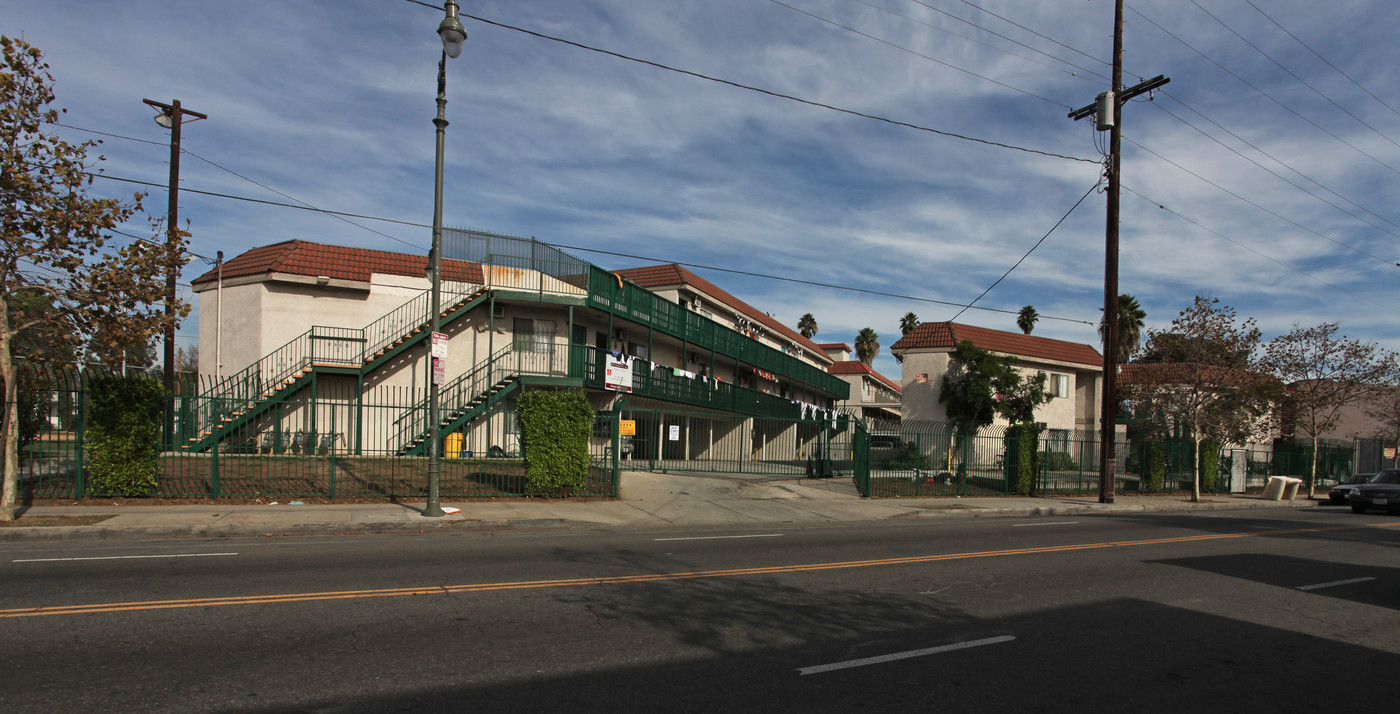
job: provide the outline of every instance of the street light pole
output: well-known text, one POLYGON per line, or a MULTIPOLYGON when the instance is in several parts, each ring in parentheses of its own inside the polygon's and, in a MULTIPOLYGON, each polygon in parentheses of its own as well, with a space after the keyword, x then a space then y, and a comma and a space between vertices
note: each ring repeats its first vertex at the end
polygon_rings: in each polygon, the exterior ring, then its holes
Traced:
POLYGON ((209 118, 204 114, 183 108, 178 98, 169 104, 143 98, 144 103, 157 110, 156 123, 171 130, 167 225, 166 260, 166 279, 164 347, 164 381, 167 394, 173 394, 175 390, 175 312, 177 275, 182 264, 179 254, 178 203, 179 171, 181 131, 185 116, 195 117, 191 121, 209 118))
POLYGON ((445 118, 446 98, 446 58, 460 56, 467 34, 458 17, 458 6, 455 0, 448 0, 445 7, 446 16, 439 25, 438 32, 444 46, 438 67, 437 94, 437 115, 432 121, 436 128, 436 141, 432 243, 427 265, 431 283, 430 302, 429 338, 425 345, 429 374, 428 417, 428 494, 423 516, 440 517, 445 514, 440 505, 441 447, 439 433, 439 394, 442 371, 434 354, 434 346, 441 328, 441 265, 443 186, 445 131, 449 123, 445 118))

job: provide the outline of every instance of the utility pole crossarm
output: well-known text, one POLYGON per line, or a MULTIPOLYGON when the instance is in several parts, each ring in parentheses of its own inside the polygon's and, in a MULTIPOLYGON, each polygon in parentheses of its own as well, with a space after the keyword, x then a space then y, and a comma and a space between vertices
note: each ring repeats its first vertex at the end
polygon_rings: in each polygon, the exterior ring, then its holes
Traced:
MULTIPOLYGON (((1170 79, 1162 75, 1158 76, 1123 90, 1117 100, 1120 104, 1145 93, 1150 92, 1170 82, 1170 79)), ((1067 116, 1075 121, 1094 115, 1098 103, 1094 103, 1070 112, 1067 116)))

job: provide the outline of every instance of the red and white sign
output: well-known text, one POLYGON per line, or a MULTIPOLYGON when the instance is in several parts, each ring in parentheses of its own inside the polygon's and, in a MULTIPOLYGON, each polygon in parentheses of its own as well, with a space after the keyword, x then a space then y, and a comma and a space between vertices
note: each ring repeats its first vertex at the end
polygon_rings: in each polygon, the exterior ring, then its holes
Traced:
POLYGON ((604 385, 606 389, 632 393, 632 366, 630 360, 608 355, 605 362, 606 366, 604 385))
POLYGON ((432 359, 432 384, 439 386, 445 385, 445 363, 443 359, 432 359))

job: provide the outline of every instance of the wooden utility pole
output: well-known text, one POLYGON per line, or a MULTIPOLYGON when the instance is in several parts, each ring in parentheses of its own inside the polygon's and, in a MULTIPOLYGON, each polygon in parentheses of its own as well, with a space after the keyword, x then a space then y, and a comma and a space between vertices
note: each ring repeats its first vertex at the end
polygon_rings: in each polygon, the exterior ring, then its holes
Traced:
POLYGON ((1124 0, 1115 0, 1111 90, 1099 96, 1096 103, 1071 112, 1068 116, 1076 120, 1097 114, 1098 129, 1110 131, 1109 154, 1106 160, 1107 188, 1103 355, 1100 428, 1100 470, 1099 503, 1113 503, 1116 459, 1115 451, 1117 406, 1116 396, 1118 325, 1118 265, 1121 132, 1120 109, 1127 100, 1168 83, 1169 79, 1162 76, 1141 83, 1125 91, 1122 86, 1122 41, 1124 0))
POLYGON ((177 279, 181 266, 179 251, 178 204, 181 128, 186 121, 185 117, 195 117, 190 120, 207 119, 207 115, 183 108, 178 98, 170 104, 143 98, 144 103, 157 110, 156 122, 171 131, 167 221, 165 318, 167 322, 164 331, 164 381, 167 394, 174 394, 176 389, 175 360, 175 311, 177 279))

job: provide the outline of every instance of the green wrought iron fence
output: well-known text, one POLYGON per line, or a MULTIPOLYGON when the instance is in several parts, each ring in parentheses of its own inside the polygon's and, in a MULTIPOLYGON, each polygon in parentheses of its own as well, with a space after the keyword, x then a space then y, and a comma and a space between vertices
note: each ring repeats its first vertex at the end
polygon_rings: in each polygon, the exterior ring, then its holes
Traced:
MULTIPOLYGON (((428 458, 398 455, 394 442, 398 419, 418 408, 423 390, 381 388, 361 399, 290 400, 278 403, 257 418, 239 426, 218 447, 202 452, 183 452, 176 443, 161 443, 156 490, 148 495, 163 498, 263 500, 358 498, 413 498, 426 497, 428 458)), ((473 424, 443 436, 441 495, 446 499, 525 495, 525 462, 509 438, 516 414, 503 403, 473 424)), ((43 403, 64 404, 66 412, 21 446, 19 454, 21 499, 80 499, 92 495, 83 453, 87 405, 80 381, 64 389, 44 390, 43 403)), ((586 485, 577 495, 616 497, 618 477, 615 446, 607 438, 592 439, 592 460, 586 485)), ((617 415, 600 413, 598 431, 611 432, 617 415)))

